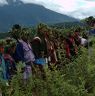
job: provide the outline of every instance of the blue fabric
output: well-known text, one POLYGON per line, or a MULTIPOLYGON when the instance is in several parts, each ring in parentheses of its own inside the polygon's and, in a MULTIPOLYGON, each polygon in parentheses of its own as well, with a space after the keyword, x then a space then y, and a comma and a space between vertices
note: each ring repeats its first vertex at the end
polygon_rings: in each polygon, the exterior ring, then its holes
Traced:
POLYGON ((15 52, 13 55, 14 60, 17 61, 24 61, 22 62, 26 61, 24 59, 24 54, 23 45, 19 42, 18 41, 15 52))
POLYGON ((38 58, 40 59, 36 59, 34 63, 37 64, 42 65, 46 64, 46 62, 45 58, 38 58))
POLYGON ((6 78, 8 81, 11 77, 10 70, 11 65, 9 60, 5 60, 6 72, 6 78))
POLYGON ((89 35, 95 35, 95 29, 93 29, 89 31, 89 35))
MULTIPOLYGON (((1 54, 0 56, 0 79, 3 80, 7 80, 7 81, 11 78, 11 74, 12 74, 10 70, 11 70, 12 66, 15 67, 14 65, 10 63, 10 60, 6 59, 8 60, 4 60, 3 56, 1 54)), ((15 69, 15 68, 14 67, 14 69, 15 69)))
POLYGON ((31 75, 32 77, 32 70, 30 65, 26 65, 25 68, 23 75, 24 75, 24 79, 28 79, 31 75))
POLYGON ((3 77, 0 77, 1 78, 3 79, 1 80, 7 80, 7 78, 6 74, 7 74, 6 70, 6 66, 5 61, 2 55, 0 55, 0 58, 1 62, 0 66, 2 70, 1 75, 3 77))
POLYGON ((3 78, 3 72, 2 63, 2 59, 0 54, 0 80, 4 79, 3 78))

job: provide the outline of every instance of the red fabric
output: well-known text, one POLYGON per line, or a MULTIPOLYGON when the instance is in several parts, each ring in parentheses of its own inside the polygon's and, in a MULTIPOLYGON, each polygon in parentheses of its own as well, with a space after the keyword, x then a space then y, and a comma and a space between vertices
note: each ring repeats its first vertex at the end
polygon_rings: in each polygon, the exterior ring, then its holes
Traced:
POLYGON ((0 52, 3 53, 4 53, 4 48, 2 47, 0 47, 0 52))
POLYGON ((65 40, 64 42, 66 53, 66 57, 69 58, 70 58, 70 49, 69 45, 65 40))
MULTIPOLYGON (((76 45, 75 44, 74 37, 72 37, 74 36, 70 37, 70 40, 73 45, 74 45, 74 50, 76 55, 78 53, 78 49, 76 45)), ((78 35, 77 33, 76 36, 78 35)))
POLYGON ((8 54, 4 54, 4 59, 6 60, 10 60, 11 65, 13 61, 14 61, 12 57, 8 54))
POLYGON ((74 40, 73 36, 69 38, 70 42, 73 44, 74 44, 74 40))
POLYGON ((68 44, 66 44, 66 55, 69 59, 70 57, 70 49, 68 44))

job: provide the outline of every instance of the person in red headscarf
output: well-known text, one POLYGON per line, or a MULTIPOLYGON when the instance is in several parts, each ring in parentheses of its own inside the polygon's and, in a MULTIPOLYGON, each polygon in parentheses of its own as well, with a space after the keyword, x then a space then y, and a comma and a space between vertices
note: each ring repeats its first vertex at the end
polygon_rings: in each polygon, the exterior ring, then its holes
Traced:
POLYGON ((80 29, 76 29, 74 32, 74 35, 73 35, 75 42, 75 43, 78 47, 81 43, 81 39, 79 38, 80 36, 80 29))
POLYGON ((71 57, 72 56, 76 56, 78 54, 78 50, 76 45, 75 42, 73 35, 70 33, 69 32, 68 38, 68 42, 70 50, 71 57))
POLYGON ((64 41, 64 46, 66 53, 66 57, 69 59, 71 57, 69 44, 68 41, 67 37, 66 39, 65 37, 63 41, 64 41))

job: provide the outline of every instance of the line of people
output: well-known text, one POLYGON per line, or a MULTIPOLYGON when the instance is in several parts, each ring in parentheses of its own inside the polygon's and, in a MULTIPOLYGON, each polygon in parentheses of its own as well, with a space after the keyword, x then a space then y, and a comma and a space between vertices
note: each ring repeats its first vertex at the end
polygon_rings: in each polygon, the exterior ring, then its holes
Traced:
MULTIPOLYGON (((16 64, 20 61, 22 61, 22 63, 25 63, 25 67, 22 68, 23 71, 22 72, 24 81, 27 82, 28 78, 32 75, 36 73, 36 70, 35 70, 37 67, 41 74, 41 77, 44 79, 46 75, 45 74, 44 67, 46 64, 51 71, 52 69, 52 65, 56 65, 59 63, 58 54, 57 52, 58 48, 62 46, 62 50, 65 50, 66 56, 66 58, 70 59, 72 56, 76 56, 78 53, 78 47, 81 45, 82 41, 82 39, 84 38, 80 37, 80 30, 75 30, 74 34, 72 35, 70 32, 66 37, 62 36, 58 37, 57 33, 54 33, 51 28, 50 28, 43 24, 39 24, 37 28, 37 33, 35 37, 34 35, 34 38, 29 39, 29 34, 25 28, 21 28, 21 26, 17 24, 15 24, 12 28, 12 33, 11 31, 12 39, 13 37, 16 42, 16 45, 14 44, 13 43, 11 47, 7 46, 13 41, 11 39, 7 39, 6 42, 5 47, 2 42, 2 44, 0 44, 0 77, 7 82, 7 86, 8 84, 8 82, 14 74, 16 74, 17 69, 16 68, 16 64)), ((87 44, 87 40, 85 38, 85 42, 82 44, 86 45, 87 44)))

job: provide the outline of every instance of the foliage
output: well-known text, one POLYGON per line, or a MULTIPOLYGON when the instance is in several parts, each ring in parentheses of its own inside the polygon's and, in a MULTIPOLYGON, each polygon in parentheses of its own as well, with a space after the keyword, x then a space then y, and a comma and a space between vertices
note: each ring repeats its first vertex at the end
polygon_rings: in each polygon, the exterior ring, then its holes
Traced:
MULTIPOLYGON (((17 75, 15 75, 11 81, 10 86, 11 87, 7 87, 3 85, 3 87, 0 86, 5 95, 6 96, 94 96, 95 94, 95 59, 92 58, 95 58, 95 49, 93 49, 93 53, 89 60, 88 53, 87 49, 83 48, 81 49, 82 53, 76 59, 68 64, 65 65, 64 68, 60 69, 61 70, 56 69, 56 67, 53 68, 53 71, 51 71, 48 69, 47 68, 45 69, 46 73, 46 78, 44 80, 40 77, 36 77, 33 75, 29 80, 27 84, 25 84, 22 78, 22 72, 21 74, 19 70, 17 73, 17 75)), ((19 69, 22 66, 18 66, 19 69)), ((93 47, 95 46, 94 44, 93 47)), ((20 65, 22 64, 17 64, 20 65)))
MULTIPOLYGON (((33 74, 29 79, 28 81, 24 81, 23 79, 23 75, 21 72, 21 68, 25 65, 21 62, 18 64, 17 65, 18 70, 16 75, 14 76, 13 77, 10 83, 10 86, 8 87, 5 86, 4 83, 1 82, 0 84, 0 88, 2 92, 5 96, 94 96, 95 94, 95 57, 95 37, 94 37, 90 39, 94 40, 93 41, 93 44, 92 49, 94 49, 90 51, 90 56, 88 49, 81 47, 77 57, 72 57, 70 62, 64 55, 66 53, 60 48, 57 50, 60 56, 59 57, 60 63, 58 62, 57 66, 52 66, 53 70, 51 71, 49 68, 45 67, 46 78, 41 78, 39 74, 41 74, 38 72, 37 74, 33 74)), ((65 36, 70 30, 70 33, 73 29, 74 28, 68 29, 58 28, 54 27, 56 28, 52 28, 52 31, 55 37, 58 39, 59 37, 64 35, 65 36)), ((28 28, 24 30, 26 30, 30 33, 28 34, 33 34, 34 36, 36 35, 36 31, 35 28, 28 28)), ((82 34, 83 35, 84 30, 85 32, 85 27, 84 29, 83 27, 81 35, 82 34)), ((32 38, 34 37, 29 37, 32 38)))

